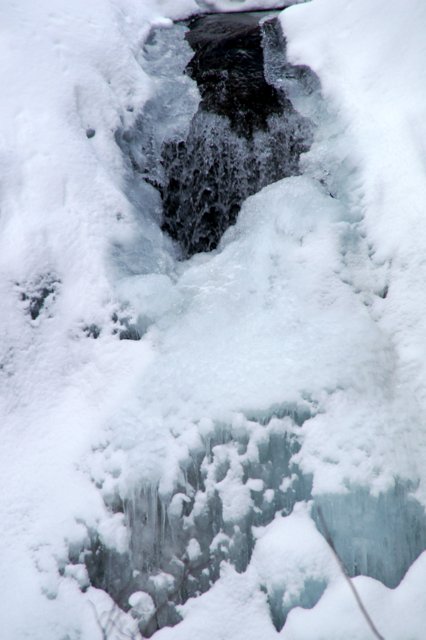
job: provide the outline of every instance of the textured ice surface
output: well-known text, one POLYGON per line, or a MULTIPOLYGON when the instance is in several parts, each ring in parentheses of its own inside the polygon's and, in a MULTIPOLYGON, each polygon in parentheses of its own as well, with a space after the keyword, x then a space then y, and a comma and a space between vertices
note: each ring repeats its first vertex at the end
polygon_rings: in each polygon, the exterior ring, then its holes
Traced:
POLYGON ((181 476, 177 480, 172 494, 166 497, 154 486, 136 487, 120 508, 120 502, 109 497, 109 506, 123 509, 130 537, 129 552, 117 556, 118 544, 103 537, 104 552, 95 540, 92 553, 85 555, 92 584, 104 588, 123 606, 131 593, 141 590, 150 594, 156 606, 156 618, 142 629, 149 634, 159 625, 169 624, 177 620, 174 604, 179 604, 207 590, 218 578, 222 561, 230 562, 240 572, 246 570, 255 542, 255 529, 272 521, 277 513, 289 514, 295 503, 310 496, 310 478, 303 478, 291 461, 292 455, 299 450, 298 428, 310 415, 309 406, 276 407, 263 418, 236 417, 232 425, 201 425, 202 438, 189 451, 188 459, 182 462, 181 476), (164 576, 165 583, 158 583, 159 576, 164 576))
MULTIPOLYGON (((426 547, 426 519, 423 506, 410 495, 409 489, 397 481, 392 488, 376 496, 370 496, 368 489, 350 488, 348 493, 340 496, 332 495, 323 495, 316 498, 313 512, 315 517, 315 507, 319 506, 340 557, 350 576, 363 575, 374 577, 387 586, 392 588, 398 585, 408 569, 426 547)), ((320 520, 318 528, 322 529, 320 520)))
MULTIPOLYGON (((272 185, 247 201, 236 224, 224 237, 220 252, 208 259, 194 259, 184 265, 176 286, 182 300, 178 325, 172 309, 161 320, 161 352, 140 384, 140 396, 117 421, 114 437, 103 454, 111 455, 126 442, 126 464, 120 463, 113 480, 105 470, 96 476, 109 507, 125 514, 130 537, 129 551, 119 557, 114 547, 100 556, 100 568, 90 571, 93 583, 107 589, 122 605, 133 590, 150 593, 159 614, 143 627, 145 633, 177 621, 175 605, 210 588, 220 575, 220 562, 229 561, 239 572, 248 570, 257 527, 267 525, 278 515, 288 516, 296 502, 313 500, 313 518, 317 504, 321 506, 349 575, 366 574, 395 587, 425 546, 423 509, 391 475, 378 474, 373 452, 389 414, 384 415, 380 389, 389 366, 386 349, 365 306, 358 303, 358 296, 342 277, 342 248, 347 249, 349 222, 345 221, 346 209, 313 179, 298 176, 272 185), (187 550, 194 539, 198 545, 195 560, 187 550), (338 444, 325 436, 336 427, 338 444), (169 395, 163 395, 162 382, 170 379, 169 395), (352 429, 358 430, 359 449, 354 444, 352 429), (152 576, 162 576, 161 589, 152 580, 152 576), (316 365, 306 371, 306 358, 316 365), (184 347, 191 342, 191 355, 184 347)), ((312 567, 297 584, 287 577, 265 588, 274 626, 280 629, 293 606, 314 606, 333 575, 333 559, 321 574, 312 567)))
MULTIPOLYGON (((369 632, 313 521, 316 501, 321 504, 346 562, 357 571, 362 564, 395 585, 422 546, 425 448, 424 152, 425 7, 423 1, 318 0, 288 9, 285 24, 291 61, 311 66, 320 77, 326 106, 317 110, 302 96, 296 108, 318 123, 313 151, 303 161, 304 177, 284 180, 245 202, 239 223, 226 235, 216 253, 176 265, 173 250, 156 225, 158 201, 152 189, 144 192, 145 207, 136 210, 128 172, 112 133, 132 128, 137 112, 155 92, 140 64, 140 44, 153 24, 170 25, 165 17, 186 17, 198 7, 192 2, 137 3, 129 0, 10 2, 2 2, 0 157, 1 422, 0 471, 1 486, 0 613, 2 634, 18 640, 101 640, 121 640, 155 617, 148 592, 141 587, 130 595, 127 615, 101 590, 88 585, 87 553, 93 546, 125 560, 131 540, 126 506, 151 486, 175 519, 192 497, 181 488, 190 488, 191 451, 202 455, 205 436, 224 424, 228 430, 248 421, 259 434, 277 408, 309 406, 309 418, 294 427, 300 447, 291 463, 303 477, 312 477, 312 515, 303 503, 256 531, 252 560, 241 574, 226 562, 213 586, 178 609, 184 621, 158 632, 159 639, 273 639, 290 607, 281 635, 291 640, 366 640, 369 632), (120 340, 115 313, 144 318, 143 340, 120 340), (274 567, 265 547, 277 549, 274 567), (387 547, 399 560, 388 563, 387 547), (87 327, 100 327, 97 340, 87 327), (349 531, 348 520, 359 516, 349 531)), ((353 580, 383 636, 390 640, 424 639, 426 554, 420 555, 395 590, 363 575, 353 580)), ((225 458, 230 468, 216 480, 227 516, 261 500, 265 518, 277 495, 265 470, 245 479, 237 433, 208 458, 212 478, 225 458)), ((152 587, 163 601, 172 592, 174 575, 167 569, 153 571, 152 587)), ((205 543, 189 533, 185 552, 192 567, 203 557, 205 543)), ((211 5, 233 10, 253 3, 221 1, 211 5)), ((228 549, 225 529, 214 540, 213 550, 228 549)), ((285 475, 279 487, 289 492, 292 478, 285 475)))

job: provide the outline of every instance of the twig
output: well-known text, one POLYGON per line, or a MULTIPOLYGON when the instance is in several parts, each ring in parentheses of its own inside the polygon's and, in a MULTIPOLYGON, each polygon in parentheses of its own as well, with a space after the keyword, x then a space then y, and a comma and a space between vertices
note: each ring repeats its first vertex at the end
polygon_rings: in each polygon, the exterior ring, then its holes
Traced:
POLYGON ((119 627, 117 620, 120 614, 120 608, 114 603, 109 611, 103 612, 102 617, 107 620, 104 623, 99 615, 95 604, 91 600, 87 600, 92 608, 98 626, 102 634, 102 640, 108 640, 111 638, 111 634, 114 629, 116 630, 121 638, 125 637, 134 640, 134 635, 128 633, 119 627))
POLYGON ((347 572, 346 568, 336 549, 331 535, 321 509, 321 507, 315 506, 324 532, 324 536, 334 556, 345 579, 352 592, 358 606, 363 616, 375 637, 379 640, 385 640, 383 636, 378 631, 366 609, 356 588, 347 572))

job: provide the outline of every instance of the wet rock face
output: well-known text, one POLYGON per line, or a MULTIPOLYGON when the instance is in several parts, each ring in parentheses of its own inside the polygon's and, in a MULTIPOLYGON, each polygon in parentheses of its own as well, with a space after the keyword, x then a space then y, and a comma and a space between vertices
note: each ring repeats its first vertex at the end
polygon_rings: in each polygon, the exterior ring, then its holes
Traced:
POLYGON ((195 53, 187 68, 187 72, 197 83, 202 98, 201 109, 228 117, 234 130, 249 139, 256 129, 267 129, 268 124, 267 119, 269 115, 281 113, 283 108, 283 102, 277 90, 265 81, 262 36, 258 17, 252 14, 228 15, 213 15, 196 18, 190 22, 187 39, 195 53))
POLYGON ((277 20, 272 20, 260 26, 258 14, 221 14, 198 17, 190 22, 186 38, 195 53, 185 70, 197 83, 202 98, 185 140, 171 140, 164 142, 162 150, 162 164, 165 180, 162 190, 163 208, 163 229, 180 244, 184 259, 196 253, 216 248, 225 230, 236 221, 242 202, 265 186, 284 177, 298 174, 300 154, 309 149, 312 139, 311 123, 296 111, 282 89, 268 83, 266 78, 264 52, 270 41, 276 50, 279 42, 279 56, 285 61, 285 42, 277 20))

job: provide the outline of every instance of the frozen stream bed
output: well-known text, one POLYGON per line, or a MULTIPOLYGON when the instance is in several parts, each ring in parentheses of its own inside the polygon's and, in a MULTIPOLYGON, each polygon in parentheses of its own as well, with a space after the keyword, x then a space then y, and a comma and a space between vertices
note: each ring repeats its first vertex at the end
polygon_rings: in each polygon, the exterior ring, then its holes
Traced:
POLYGON ((426 194, 424 186, 426 13, 421 2, 315 0, 268 14, 250 1, 135 3, 131 0, 94 0, 93 6, 43 0, 39 5, 6 3, 4 10, 10 41, 0 69, 7 91, 1 111, 0 258, 2 298, 1 374, 1 461, 0 630, 14 640, 135 640, 152 635, 160 640, 365 639, 372 637, 323 534, 322 513, 339 555, 381 633, 388 640, 423 640, 426 623, 425 412, 426 408, 424 259, 426 194), (394 41, 404 42, 404 56, 395 49, 394 41), (236 8, 250 13, 225 15, 236 8))

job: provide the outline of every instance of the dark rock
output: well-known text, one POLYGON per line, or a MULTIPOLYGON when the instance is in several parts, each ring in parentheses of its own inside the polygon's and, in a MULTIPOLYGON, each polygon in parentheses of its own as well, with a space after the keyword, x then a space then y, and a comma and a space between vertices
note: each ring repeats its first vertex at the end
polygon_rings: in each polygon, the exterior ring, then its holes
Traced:
POLYGON ((86 335, 88 337, 92 337, 90 338, 96 339, 100 336, 101 332, 101 328, 97 325, 93 323, 84 327, 83 326, 83 331, 86 335))
POLYGON ((250 137, 255 129, 267 129, 267 117, 273 113, 281 113, 283 105, 277 90, 265 81, 261 30, 258 16, 251 14, 221 14, 198 17, 189 22, 187 40, 196 53, 187 67, 187 72, 197 83, 202 99, 201 108, 205 110, 229 117, 233 128, 241 134, 250 137))
MULTIPOLYGON (((162 150, 162 164, 165 183, 161 190, 163 202, 163 229, 181 245, 183 258, 216 248, 225 230, 236 221, 242 202, 265 186, 284 177, 298 174, 300 154, 309 149, 312 139, 311 124, 295 110, 286 95, 266 80, 264 57, 264 26, 259 26, 259 16, 254 14, 218 14, 194 18, 191 22, 186 37, 195 53, 186 70, 197 82, 202 98, 198 111, 192 120, 186 140, 171 140, 164 143, 162 150)), ((278 20, 267 21, 268 35, 276 33, 276 41, 281 38, 282 46, 276 55, 285 59, 285 46, 278 20)))

